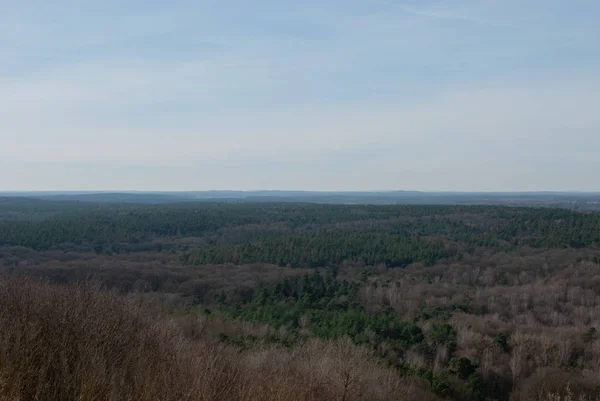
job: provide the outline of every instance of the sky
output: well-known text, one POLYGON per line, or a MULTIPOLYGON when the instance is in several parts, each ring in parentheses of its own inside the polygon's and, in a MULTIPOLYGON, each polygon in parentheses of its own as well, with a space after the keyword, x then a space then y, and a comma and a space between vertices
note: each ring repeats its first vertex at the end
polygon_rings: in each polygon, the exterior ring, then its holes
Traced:
POLYGON ((54 0, 0 0, 0 190, 146 190, 185 191, 214 189, 496 191, 600 191, 600 24, 600 3, 596 0, 297 0, 193 0, 171 1, 147 0, 54 0))

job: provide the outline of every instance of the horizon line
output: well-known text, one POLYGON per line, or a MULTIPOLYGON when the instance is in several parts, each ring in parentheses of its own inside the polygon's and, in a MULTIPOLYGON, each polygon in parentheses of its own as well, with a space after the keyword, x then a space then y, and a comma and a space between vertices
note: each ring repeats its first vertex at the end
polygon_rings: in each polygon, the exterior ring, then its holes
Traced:
POLYGON ((448 194, 571 194, 575 193, 582 194, 600 194, 600 190, 514 190, 510 191, 502 190, 458 190, 454 191, 450 190, 423 190, 401 189, 361 190, 319 190, 297 189, 254 189, 250 190, 240 189, 218 189, 198 190, 194 189, 186 190, 139 190, 133 189, 129 190, 79 190, 75 189, 63 190, 12 190, 0 190, 0 194, 32 194, 36 193, 75 194, 174 194, 197 193, 226 192, 251 193, 259 192, 276 193, 286 192, 305 193, 326 194, 363 193, 367 194, 371 193, 410 193, 437 194, 441 193, 448 194))

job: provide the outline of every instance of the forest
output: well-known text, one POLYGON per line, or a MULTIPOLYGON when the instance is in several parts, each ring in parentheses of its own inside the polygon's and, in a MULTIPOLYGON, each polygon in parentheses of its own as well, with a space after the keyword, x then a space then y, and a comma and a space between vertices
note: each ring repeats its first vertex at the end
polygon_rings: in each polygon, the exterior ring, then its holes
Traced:
POLYGON ((0 199, 0 399, 124 399, 197 400, 551 400, 595 400, 600 398, 600 247, 600 214, 559 208, 498 205, 343 205, 306 203, 194 202, 147 204, 7 197, 0 199), (161 371, 161 380, 152 380, 161 371))

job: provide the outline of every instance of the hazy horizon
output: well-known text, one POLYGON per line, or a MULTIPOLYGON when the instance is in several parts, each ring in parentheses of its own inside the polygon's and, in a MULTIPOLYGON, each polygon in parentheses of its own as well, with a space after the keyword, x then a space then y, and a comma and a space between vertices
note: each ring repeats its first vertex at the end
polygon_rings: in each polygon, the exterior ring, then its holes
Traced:
POLYGON ((535 191, 450 191, 387 189, 377 190, 314 190, 292 189, 250 189, 246 190, 236 189, 182 190, 168 191, 158 190, 109 190, 83 190, 71 189, 69 190, 0 190, 0 196, 7 194, 117 194, 197 194, 220 193, 245 193, 249 194, 262 193, 317 194, 375 194, 416 193, 425 195, 432 194, 464 195, 479 194, 488 194, 493 195, 514 194, 519 195, 534 194, 565 194, 600 195, 600 191, 547 191, 543 190, 535 191))
POLYGON ((384 191, 404 190, 466 192, 598 192, 600 133, 600 52, 599 1, 454 1, 376 0, 368 2, 331 0, 284 3, 270 0, 215 2, 108 1, 96 3, 62 0, 44 3, 26 1, 1 3, 0 28, 0 191, 198 191, 225 188, 237 190, 384 191))

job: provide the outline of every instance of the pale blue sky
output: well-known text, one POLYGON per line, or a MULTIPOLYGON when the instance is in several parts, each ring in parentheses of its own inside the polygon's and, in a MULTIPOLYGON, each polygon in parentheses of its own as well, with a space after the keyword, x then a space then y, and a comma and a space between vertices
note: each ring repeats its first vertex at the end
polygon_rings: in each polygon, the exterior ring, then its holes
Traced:
POLYGON ((128 190, 279 189, 337 190, 406 189, 429 190, 600 190, 600 1, 485 0, 409 1, 398 0, 218 1, 67 1, 0 0, 0 190, 128 190))

